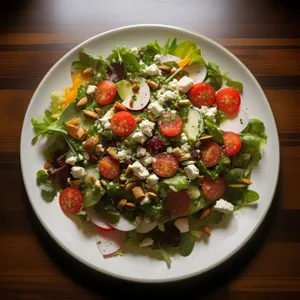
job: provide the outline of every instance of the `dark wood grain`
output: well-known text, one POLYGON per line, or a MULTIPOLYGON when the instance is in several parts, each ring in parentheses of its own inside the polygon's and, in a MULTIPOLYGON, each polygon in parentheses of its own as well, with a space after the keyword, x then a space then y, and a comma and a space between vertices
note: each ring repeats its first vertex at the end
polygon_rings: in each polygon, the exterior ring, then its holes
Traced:
POLYGON ((186 295, 193 293, 204 299, 300 299, 300 204, 298 192, 300 161, 300 12, 299 5, 291 2, 261 0, 243 1, 233 0, 223 1, 219 0, 203 1, 192 0, 186 1, 175 0, 171 1, 157 0, 153 1, 119 0, 103 1, 81 0, 23 1, 5 1, 5 9, 1 10, 0 29, 0 180, 2 189, 0 219, 0 299, 119 299, 120 294, 134 298, 152 294, 157 298, 166 294, 170 299, 174 292, 180 291, 186 295), (240 253, 219 268, 199 278, 177 284, 151 286, 122 282, 94 272, 77 263, 55 244, 43 229, 30 207, 23 184, 19 159, 19 143, 22 124, 26 109, 37 85, 51 66, 70 49, 90 36, 121 26, 139 23, 160 23, 183 27, 211 37, 234 53, 254 74, 266 92, 278 125, 281 149, 281 168, 278 186, 272 206, 265 221, 257 233, 240 253))

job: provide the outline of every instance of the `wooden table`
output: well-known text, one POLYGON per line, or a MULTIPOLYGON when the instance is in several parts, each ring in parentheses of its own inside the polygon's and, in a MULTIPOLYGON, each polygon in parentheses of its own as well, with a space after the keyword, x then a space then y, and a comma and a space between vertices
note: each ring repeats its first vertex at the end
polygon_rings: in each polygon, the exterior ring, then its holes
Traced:
POLYGON ((258 1, 218 0, 202 1, 192 0, 154 1, 113 0, 107 1, 29 0, 25 1, 5 1, 6 9, 1 8, 0 51, 0 139, 0 180, 2 188, 0 219, 0 299, 104 299, 123 295, 144 297, 153 291, 156 298, 166 293, 169 297, 179 290, 187 294, 191 292, 206 299, 300 299, 300 202, 298 193, 300 161, 300 29, 299 6, 287 1, 258 1), (281 169, 278 187, 271 209, 266 220, 256 235, 240 253, 225 265, 206 276, 175 285, 147 286, 121 282, 95 273, 75 262, 52 241, 41 227, 30 207, 21 176, 19 157, 19 141, 23 118, 33 92, 49 68, 65 53, 78 43, 89 37, 109 29, 137 23, 160 23, 181 26, 211 37, 229 49, 253 72, 266 92, 276 118, 280 135, 281 155, 281 169))

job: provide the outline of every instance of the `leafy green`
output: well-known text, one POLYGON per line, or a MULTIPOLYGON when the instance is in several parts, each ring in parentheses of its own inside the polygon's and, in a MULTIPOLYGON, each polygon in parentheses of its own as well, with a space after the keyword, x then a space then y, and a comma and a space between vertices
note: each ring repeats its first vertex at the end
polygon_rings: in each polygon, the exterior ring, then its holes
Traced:
POLYGON ((103 78, 106 78, 106 74, 107 64, 102 58, 101 56, 97 56, 87 52, 88 51, 84 51, 79 53, 79 57, 80 61, 82 64, 78 64, 77 62, 77 66, 79 66, 83 67, 84 64, 87 67, 91 67, 92 69, 98 73, 100 73, 103 78))
POLYGON ((84 63, 80 61, 73 61, 71 66, 73 67, 71 68, 82 71, 86 69, 87 67, 88 69, 88 65, 87 65, 84 63))
POLYGON ((186 189, 188 185, 188 181, 186 176, 180 175, 176 175, 172 177, 167 179, 162 180, 162 184, 169 186, 167 187, 172 186, 178 191, 183 190, 181 189, 186 189))
POLYGON ((199 218, 194 218, 193 216, 189 217, 189 226, 190 230, 196 230, 202 227, 203 226, 207 226, 211 227, 215 225, 220 223, 222 221, 223 213, 222 213, 215 211, 216 212, 212 215, 209 215, 204 218, 200 220, 199 218))
POLYGON ((57 186, 48 179, 48 174, 43 170, 39 170, 36 175, 36 182, 37 186, 39 186, 41 190, 41 193, 42 197, 45 201, 50 202, 53 200, 56 195, 58 190, 58 186, 57 186))
POLYGON ((153 43, 149 43, 149 44, 145 46, 140 49, 143 54, 142 59, 143 62, 147 65, 149 65, 153 63, 155 55, 160 54, 162 53, 162 49, 158 43, 156 39, 153 43))
POLYGON ((252 190, 246 190, 244 196, 245 202, 248 203, 252 203, 257 201, 258 199, 259 201, 259 194, 256 192, 252 190))
POLYGON ((162 199, 157 199, 154 201, 152 201, 152 203, 142 205, 141 208, 143 210, 146 212, 146 217, 150 218, 155 217, 157 217, 161 215, 161 212, 164 206, 163 203, 162 199))
POLYGON ((158 248, 160 249, 155 249, 154 248, 153 253, 156 259, 162 260, 166 262, 168 268, 170 269, 172 261, 170 257, 170 256, 167 251, 162 248, 158 248))
POLYGON ((51 105, 52 119, 55 118, 55 119, 59 117, 59 115, 61 112, 61 106, 63 99, 63 95, 56 92, 53 92, 51 96, 51 105))
POLYGON ((206 118, 205 123, 206 127, 208 132, 213 138, 217 143, 221 144, 223 143, 223 139, 221 130, 218 128, 216 124, 215 124, 211 121, 207 119, 206 118))
POLYGON ((232 183, 230 182, 235 182, 239 180, 243 177, 244 173, 244 169, 238 168, 234 168, 225 173, 224 177, 227 182, 232 183))
POLYGON ((103 219, 112 224, 114 224, 118 222, 120 218, 120 212, 111 204, 106 204, 106 205, 101 201, 95 206, 95 210, 103 219))
POLYGON ((235 210, 239 210, 243 208, 249 204, 256 202, 258 199, 259 201, 259 194, 256 192, 252 190, 246 189, 231 189, 231 192, 229 188, 229 191, 227 191, 228 197, 230 197, 231 202, 235 205, 235 210), (235 190, 237 191, 232 191, 235 190))
POLYGON ((179 245, 179 253, 180 255, 185 257, 189 255, 190 255, 193 250, 195 242, 195 240, 191 233, 189 232, 185 233, 182 233, 181 235, 181 239, 179 245))
POLYGON ((219 125, 223 123, 227 118, 227 116, 223 111, 219 110, 217 112, 216 119, 216 123, 219 125))
POLYGON ((94 205, 98 203, 101 199, 101 197, 105 194, 105 190, 101 187, 99 188, 94 185, 85 184, 84 195, 84 203, 85 207, 89 207, 94 205))
POLYGON ((207 73, 206 77, 204 81, 211 84, 215 89, 215 90, 219 90, 221 88, 222 84, 222 79, 226 80, 226 85, 232 87, 236 89, 240 92, 242 92, 243 88, 243 84, 241 82, 235 81, 226 75, 229 73, 222 73, 219 68, 219 66, 212 62, 208 62, 206 65, 207 69, 207 73))
POLYGON ((193 42, 188 40, 180 43, 176 45, 175 49, 172 54, 182 59, 188 58, 191 59, 190 64, 189 62, 190 65, 197 64, 201 64, 205 65, 205 61, 203 59, 201 55, 201 51, 199 47, 193 42))
POLYGON ((162 47, 161 52, 161 53, 165 55, 168 54, 173 54, 176 48, 177 44, 177 38, 174 38, 171 42, 171 38, 169 38, 164 46, 162 47))

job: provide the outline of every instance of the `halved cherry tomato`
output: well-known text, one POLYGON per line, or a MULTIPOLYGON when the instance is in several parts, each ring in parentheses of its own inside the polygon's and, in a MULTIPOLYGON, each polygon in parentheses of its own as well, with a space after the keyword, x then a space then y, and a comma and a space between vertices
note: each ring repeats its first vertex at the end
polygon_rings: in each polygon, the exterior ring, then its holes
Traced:
POLYGON ((224 196, 226 189, 226 184, 225 180, 221 177, 219 177, 215 180, 214 180, 210 177, 205 177, 201 187, 201 191, 205 199, 210 201, 214 201, 219 199, 224 196))
POLYGON ((166 154, 160 153, 161 154, 157 154, 154 158, 155 158, 152 164, 153 171, 159 176, 162 177, 167 178, 171 177, 175 175, 178 169, 178 161, 175 156, 174 156, 170 154, 166 154))
POLYGON ((169 214, 173 216, 183 216, 188 212, 190 204, 190 199, 186 191, 181 191, 179 192, 172 192, 168 194, 167 200, 167 204, 166 204, 169 214))
POLYGON ((219 91, 216 96, 216 103, 219 109, 223 111, 224 113, 228 114, 232 114, 238 111, 240 106, 241 100, 239 92, 236 89, 229 87, 228 88, 224 88, 219 91))
POLYGON ((202 160, 204 164, 207 168, 213 167, 213 166, 217 165, 221 158, 221 149, 219 145, 215 142, 211 141, 205 143, 200 146, 200 152, 202 156, 202 160))
POLYGON ((98 167, 100 175, 108 179, 114 180, 113 179, 117 178, 120 172, 120 163, 116 160, 114 159, 110 156, 105 156, 99 163, 98 167))
POLYGON ((116 95, 116 90, 117 92, 116 86, 112 81, 104 80, 98 84, 95 94, 96 101, 100 104, 103 105, 108 104, 111 102, 112 102, 116 95))
POLYGON ((122 111, 115 114, 114 114, 111 120, 111 128, 114 133, 119 136, 129 136, 134 130, 136 126, 136 123, 135 118, 128 112, 122 111))
POLYGON ((63 212, 68 215, 71 214, 76 214, 82 209, 84 200, 83 196, 81 192, 78 188, 72 187, 68 187, 63 190, 60 194, 59 199, 60 206, 63 212))
POLYGON ((183 129, 183 122, 180 116, 174 113, 168 112, 165 113, 164 112, 158 124, 159 129, 164 135, 172 137, 177 136, 182 133, 183 129))
POLYGON ((215 91, 213 87, 209 84, 204 82, 200 82, 195 84, 194 84, 189 91, 189 98, 193 105, 198 107, 205 106, 209 106, 209 107, 213 105, 215 101, 215 91))
POLYGON ((223 134, 224 150, 224 154, 227 156, 233 156, 238 153, 241 149, 242 145, 242 143, 241 139, 239 135, 233 132, 224 132, 223 134))

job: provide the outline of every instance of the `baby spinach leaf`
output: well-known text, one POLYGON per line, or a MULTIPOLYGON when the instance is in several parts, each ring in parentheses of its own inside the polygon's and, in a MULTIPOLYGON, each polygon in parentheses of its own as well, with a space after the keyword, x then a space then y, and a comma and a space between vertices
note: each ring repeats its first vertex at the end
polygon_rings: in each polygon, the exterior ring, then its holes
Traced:
POLYGON ((209 134, 209 135, 213 136, 213 138, 217 143, 221 144, 223 143, 223 139, 221 130, 212 122, 207 119, 206 118, 205 122, 207 130, 209 134))
POLYGON ((259 194, 256 192, 252 190, 246 190, 244 196, 245 202, 248 203, 252 203, 257 201, 258 199, 259 201, 259 194))
POLYGON ((191 233, 189 232, 185 233, 182 233, 179 245, 179 253, 180 255, 185 257, 190 255, 193 250, 195 242, 195 240, 191 233))
POLYGON ((48 202, 50 202, 53 200, 57 193, 58 189, 59 188, 48 179, 48 174, 43 170, 39 170, 36 175, 36 182, 37 186, 39 186, 41 190, 41 194, 43 199, 48 202))

